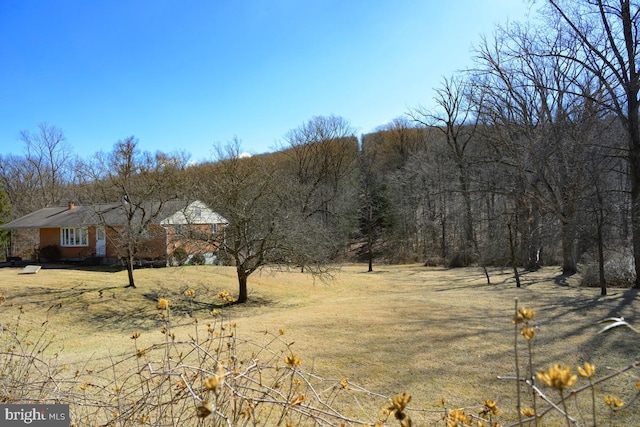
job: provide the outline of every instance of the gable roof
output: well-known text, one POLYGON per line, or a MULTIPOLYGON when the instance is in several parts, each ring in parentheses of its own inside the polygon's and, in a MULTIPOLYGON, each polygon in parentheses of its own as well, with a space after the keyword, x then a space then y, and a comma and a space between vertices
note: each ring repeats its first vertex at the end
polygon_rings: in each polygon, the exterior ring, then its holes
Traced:
POLYGON ((105 204, 94 206, 79 206, 51 207, 43 208, 19 218, 6 224, 0 225, 0 228, 7 229, 39 228, 76 227, 95 225, 100 224, 98 212, 107 213, 111 210, 117 209, 120 204, 105 204))
MULTIPOLYGON (((10 222, 0 226, 3 229, 55 228, 68 227, 81 227, 107 224, 111 226, 121 226, 127 224, 127 212, 124 203, 111 203, 105 204, 50 207, 41 209, 10 222)), ((223 217, 210 210, 204 203, 197 201, 187 205, 185 201, 175 200, 162 203, 158 202, 151 202, 144 205, 134 213, 138 216, 138 222, 142 217, 143 211, 155 213, 160 212, 152 222, 156 224, 171 224, 204 223, 201 221, 187 221, 193 216, 188 213, 196 209, 206 209, 206 219, 217 219, 221 223, 227 222, 223 217)))
POLYGON ((228 222, 224 217, 210 209, 206 204, 198 200, 196 200, 185 207, 175 210, 168 216, 164 216, 160 219, 159 223, 163 225, 178 224, 227 224, 228 222))

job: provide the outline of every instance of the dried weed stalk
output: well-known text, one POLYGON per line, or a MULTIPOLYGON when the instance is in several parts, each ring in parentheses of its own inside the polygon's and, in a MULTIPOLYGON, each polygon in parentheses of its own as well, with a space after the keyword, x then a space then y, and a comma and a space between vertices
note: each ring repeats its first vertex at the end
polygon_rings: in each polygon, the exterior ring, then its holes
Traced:
MULTIPOLYGON (((129 355, 109 361, 103 368, 93 368, 88 362, 80 368, 70 369, 59 361, 58 354, 51 349, 52 341, 45 329, 36 332, 21 325, 22 307, 14 307, 0 295, 2 310, 17 309, 18 315, 12 324, 0 324, 0 403, 69 403, 73 426, 275 426, 398 426, 426 425, 442 425, 448 427, 477 426, 540 426, 548 419, 571 427, 584 426, 611 425, 618 414, 630 405, 619 395, 600 393, 597 388, 616 377, 637 370, 640 361, 596 379, 596 366, 587 362, 577 368, 578 376, 568 365, 554 364, 544 370, 534 371, 535 311, 515 305, 514 328, 515 377, 498 377, 516 381, 516 414, 499 410, 497 400, 487 399, 482 403, 468 408, 447 408, 445 398, 440 401, 442 409, 422 409, 409 406, 411 395, 403 393, 391 398, 368 390, 345 379, 327 380, 305 370, 303 360, 295 351, 282 329, 274 333, 265 330, 265 343, 242 340, 235 325, 222 310, 213 310, 206 322, 193 317, 193 335, 181 339, 172 331, 171 302, 163 298, 157 300, 158 325, 164 340, 148 347, 140 346, 140 332, 132 333, 133 348, 129 355), (526 344, 526 363, 521 362, 519 346, 523 338, 526 344), (586 383, 578 386, 579 375, 586 383), (383 408, 377 415, 375 408, 383 408)), ((607 319, 602 332, 621 326, 631 327, 623 318, 607 319)), ((186 300, 177 303, 188 305, 191 315, 195 292, 189 288, 184 294, 186 300)), ((639 397, 638 389, 625 392, 629 403, 639 397)), ((217 295, 224 305, 233 301, 226 291, 217 295)))
MULTIPOLYGON (((32 339, 33 331, 22 331, 19 320, 13 325, 1 325, 0 348, 0 400, 4 403, 69 403, 73 426, 131 426, 135 425, 172 426, 294 426, 374 425, 378 416, 368 413, 368 408, 382 406, 386 398, 350 383, 347 379, 327 380, 304 370, 303 360, 294 352, 282 329, 274 333, 265 332, 265 343, 246 342, 239 337, 235 325, 222 310, 214 310, 206 322, 193 318, 193 335, 183 340, 172 331, 171 302, 161 297, 157 303, 159 328, 164 340, 148 347, 140 346, 140 332, 132 333, 133 348, 130 355, 114 360, 102 368, 90 368, 88 362, 84 367, 72 370, 60 364, 56 354, 49 355, 50 341, 45 330, 32 339), (347 415, 337 408, 356 408, 347 415)), ((231 302, 229 294, 222 292, 217 296, 225 302, 231 302)), ((185 294, 189 305, 195 293, 188 290, 185 294)))

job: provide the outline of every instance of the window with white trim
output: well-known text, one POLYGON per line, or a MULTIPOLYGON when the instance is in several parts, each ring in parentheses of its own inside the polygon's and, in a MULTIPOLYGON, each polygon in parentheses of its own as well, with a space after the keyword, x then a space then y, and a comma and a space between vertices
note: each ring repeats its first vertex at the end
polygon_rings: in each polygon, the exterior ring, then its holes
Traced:
POLYGON ((61 228, 61 234, 60 245, 63 247, 69 247, 88 246, 88 227, 68 227, 66 228, 61 228))

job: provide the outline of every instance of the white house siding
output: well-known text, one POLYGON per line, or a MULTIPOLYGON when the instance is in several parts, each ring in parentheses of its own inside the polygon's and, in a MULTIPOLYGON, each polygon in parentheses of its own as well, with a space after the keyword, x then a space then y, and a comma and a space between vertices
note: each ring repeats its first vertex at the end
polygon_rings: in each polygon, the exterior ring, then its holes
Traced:
POLYGON ((194 201, 187 206, 184 210, 179 211, 161 221, 161 225, 197 224, 226 224, 229 222, 223 217, 209 208, 202 201, 194 201))

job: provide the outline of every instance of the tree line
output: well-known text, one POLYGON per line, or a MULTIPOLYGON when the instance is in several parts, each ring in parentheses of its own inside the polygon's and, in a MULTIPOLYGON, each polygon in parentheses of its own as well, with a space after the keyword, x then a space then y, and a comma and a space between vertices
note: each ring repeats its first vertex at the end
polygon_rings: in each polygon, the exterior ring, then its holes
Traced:
POLYGON ((381 132, 365 137, 364 148, 379 164, 368 184, 380 201, 386 193, 389 201, 369 210, 371 222, 379 221, 389 216, 396 224, 377 227, 393 231, 387 237, 399 262, 418 256, 422 260, 458 265, 476 262, 483 266, 497 264, 535 268, 541 264, 560 264, 566 274, 576 273, 579 263, 597 265, 598 283, 606 294, 605 261, 629 274, 623 278, 640 286, 640 134, 638 112, 640 82, 637 67, 639 4, 625 0, 572 2, 551 0, 544 2, 536 20, 497 27, 492 37, 484 37, 473 53, 473 67, 447 79, 435 91, 435 108, 413 108, 405 120, 397 120, 381 132))
POLYGON ((277 152, 244 158, 239 139, 218 146, 212 161, 191 165, 185 153, 140 153, 134 136, 118 142, 110 153, 100 153, 89 160, 78 159, 68 147, 62 129, 43 123, 34 134, 23 130, 24 155, 0 157, 0 213, 4 222, 41 208, 74 200, 82 203, 111 202, 125 195, 131 200, 199 199, 230 220, 223 252, 238 271, 241 299, 246 297, 246 280, 252 272, 264 265, 289 266, 320 273, 333 261, 366 260, 371 271, 375 262, 418 262, 451 266, 509 266, 515 270, 561 264, 564 273, 573 274, 583 265, 591 268, 604 294, 607 283, 621 278, 640 288, 640 134, 638 115, 640 82, 637 67, 639 5, 629 0, 597 0, 586 2, 545 1, 536 19, 498 27, 474 48, 472 67, 444 79, 434 93, 433 107, 418 106, 374 132, 358 137, 347 119, 337 116, 317 116, 285 135, 277 152), (614 265, 617 276, 607 277, 606 265, 614 265))

